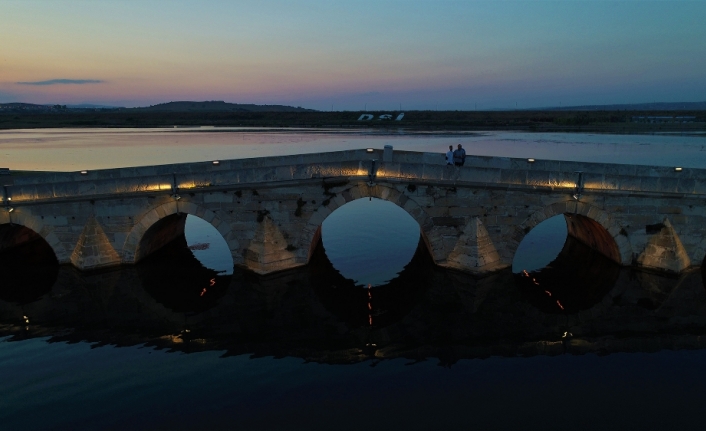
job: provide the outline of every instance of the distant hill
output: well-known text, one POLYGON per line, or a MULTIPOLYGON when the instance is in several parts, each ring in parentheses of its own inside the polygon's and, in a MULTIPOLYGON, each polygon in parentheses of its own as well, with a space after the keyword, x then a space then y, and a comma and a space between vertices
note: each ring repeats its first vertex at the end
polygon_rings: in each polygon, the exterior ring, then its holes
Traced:
POLYGON ((37 113, 56 112, 78 112, 102 110, 108 110, 123 109, 118 107, 98 105, 89 104, 67 105, 59 105, 20 103, 0 103, 0 112, 33 112, 37 113))
POLYGON ((687 111, 702 110, 706 110, 706 101, 704 102, 659 102, 649 103, 627 104, 599 105, 585 105, 577 106, 557 107, 539 108, 539 110, 551 110, 574 111, 618 111, 622 110, 637 111, 672 111, 683 110, 687 111))
POLYGON ((151 112, 316 112, 315 110, 283 105, 267 105, 245 104, 227 103, 223 101, 205 101, 201 102, 187 101, 176 101, 145 107, 135 108, 131 108, 130 111, 151 112))
POLYGON ((0 105, 0 111, 49 111, 52 109, 51 106, 45 105, 41 105, 25 103, 4 103, 0 105))

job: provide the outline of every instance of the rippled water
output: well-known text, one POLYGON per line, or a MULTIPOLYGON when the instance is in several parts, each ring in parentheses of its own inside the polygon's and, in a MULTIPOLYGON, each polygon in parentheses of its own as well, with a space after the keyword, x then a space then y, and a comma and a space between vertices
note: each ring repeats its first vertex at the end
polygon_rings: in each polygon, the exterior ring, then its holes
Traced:
POLYGON ((309 363, 297 358, 250 358, 246 355, 223 358, 221 351, 179 354, 147 347, 92 347, 86 343, 47 342, 47 338, 1 343, 3 405, 0 416, 4 429, 109 430, 185 429, 196 430, 261 430, 400 429, 416 430, 507 429, 530 429, 540 425, 544 429, 658 429, 699 429, 706 382, 701 366, 706 359, 706 351, 670 351, 648 354, 619 354, 603 357, 594 355, 535 358, 493 358, 460 361, 450 369, 438 366, 436 359, 417 363, 402 358, 371 366, 367 363, 339 366, 309 363), (27 369, 34 370, 32 380, 26 379, 27 369), (24 358, 21 366, 15 358, 24 358))

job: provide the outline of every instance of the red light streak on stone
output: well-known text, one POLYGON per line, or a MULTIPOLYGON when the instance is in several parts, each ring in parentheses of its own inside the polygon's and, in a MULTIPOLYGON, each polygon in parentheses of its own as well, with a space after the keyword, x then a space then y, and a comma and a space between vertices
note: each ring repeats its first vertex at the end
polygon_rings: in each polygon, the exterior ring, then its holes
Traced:
POLYGON ((200 294, 201 297, 204 296, 204 295, 207 291, 206 287, 205 289, 204 287, 202 291, 200 294))
POLYGON ((564 310, 564 308, 558 299, 556 302, 558 306, 559 306, 561 310, 564 310))
POLYGON ((216 283, 215 278, 214 278, 210 280, 210 287, 213 287, 216 283))
POLYGON ((545 289, 545 293, 550 297, 552 296, 551 292, 546 290, 545 289))

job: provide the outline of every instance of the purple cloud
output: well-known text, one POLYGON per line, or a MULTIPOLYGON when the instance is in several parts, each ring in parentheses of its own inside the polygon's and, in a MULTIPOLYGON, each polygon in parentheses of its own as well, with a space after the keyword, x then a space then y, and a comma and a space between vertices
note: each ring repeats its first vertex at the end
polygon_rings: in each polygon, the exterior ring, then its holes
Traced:
POLYGON ((17 82, 16 84, 22 85, 45 86, 51 85, 74 84, 93 84, 106 82, 102 80, 84 79, 52 79, 50 80, 41 81, 37 81, 17 82))

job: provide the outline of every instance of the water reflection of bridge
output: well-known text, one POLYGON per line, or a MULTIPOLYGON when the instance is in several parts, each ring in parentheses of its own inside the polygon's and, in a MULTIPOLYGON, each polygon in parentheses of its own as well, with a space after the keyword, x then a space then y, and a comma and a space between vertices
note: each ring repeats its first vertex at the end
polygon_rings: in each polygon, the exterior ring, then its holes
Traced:
MULTIPOLYGON (((227 353, 302 357, 308 360, 335 363, 358 361, 371 358, 438 358, 447 365, 459 359, 500 355, 550 355, 566 353, 641 351, 706 347, 701 336, 706 328, 706 294, 699 271, 672 277, 620 268, 580 243, 570 241, 550 268, 536 274, 541 290, 518 280, 507 270, 479 279, 464 273, 441 269, 432 264, 423 247, 411 264, 388 286, 375 287, 375 308, 385 312, 369 326, 366 290, 353 286, 336 274, 319 248, 310 266, 263 277, 242 270, 219 280, 229 284, 201 293, 215 274, 189 261, 185 244, 172 244, 141 265, 106 272, 82 273, 64 265, 58 270, 55 280, 35 279, 45 287, 34 289, 35 297, 24 296, 20 302, 6 283, 0 293, 0 334, 20 338, 50 336, 50 341, 81 341, 122 346, 146 344, 180 351, 223 350, 227 353), (592 260, 593 265, 579 275, 585 284, 571 284, 561 263, 592 260), (566 310, 551 309, 541 288, 566 284, 564 292, 553 288, 554 297, 564 301, 566 310), (561 338, 566 331, 574 337, 561 338), (174 271, 175 264, 184 271, 174 271)), ((6 273, 6 280, 22 280, 21 276, 6 273)))
POLYGON ((445 166, 442 154, 371 150, 355 151, 131 168, 16 178, 13 185, 4 186, 0 214, 0 250, 8 249, 35 235, 46 240, 59 261, 84 270, 137 263, 179 234, 180 215, 190 214, 208 221, 224 236, 235 264, 262 274, 294 268, 308 263, 323 221, 333 211, 351 200, 375 196, 399 205, 418 222, 427 248, 436 265, 483 275, 509 266, 521 239, 541 221, 558 214, 572 215, 568 233, 621 265, 656 269, 678 273, 701 264, 706 254, 706 170, 469 156, 464 167, 445 166), (24 229, 9 229, 10 224, 24 229))

